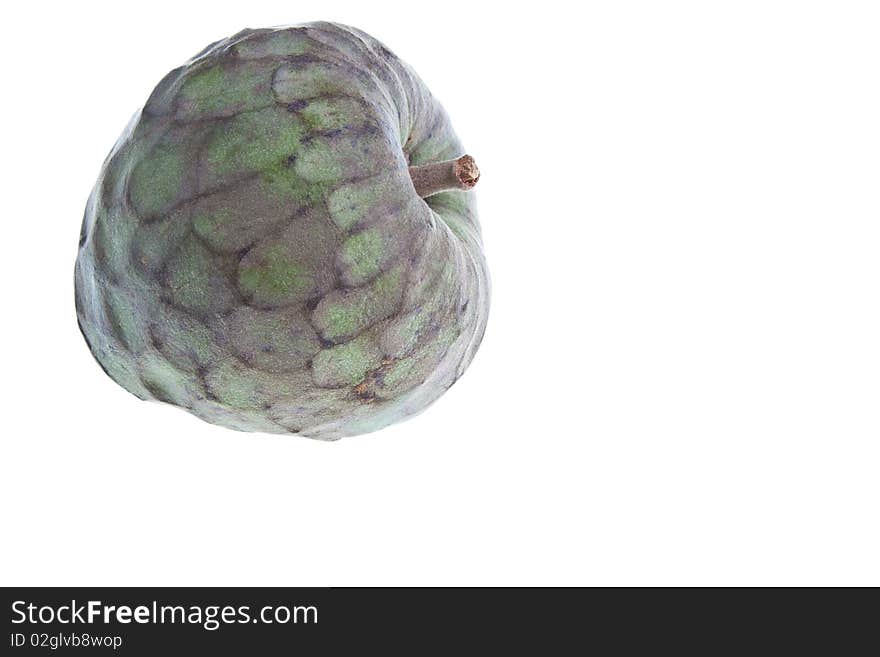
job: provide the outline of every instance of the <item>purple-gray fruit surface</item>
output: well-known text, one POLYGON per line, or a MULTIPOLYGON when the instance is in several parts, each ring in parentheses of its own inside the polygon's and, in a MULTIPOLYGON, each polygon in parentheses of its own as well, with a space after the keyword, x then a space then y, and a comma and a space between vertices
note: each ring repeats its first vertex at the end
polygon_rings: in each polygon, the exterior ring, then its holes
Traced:
POLYGON ((216 43, 163 78, 107 157, 86 208, 75 271, 76 307, 79 324, 92 353, 110 377, 134 395, 179 406, 209 422, 238 430, 295 434, 328 440, 373 431, 418 413, 450 387, 469 365, 484 333, 489 305, 489 286, 472 188, 479 174, 452 129, 446 113, 413 71, 378 41, 354 28, 326 22, 246 31, 216 43))

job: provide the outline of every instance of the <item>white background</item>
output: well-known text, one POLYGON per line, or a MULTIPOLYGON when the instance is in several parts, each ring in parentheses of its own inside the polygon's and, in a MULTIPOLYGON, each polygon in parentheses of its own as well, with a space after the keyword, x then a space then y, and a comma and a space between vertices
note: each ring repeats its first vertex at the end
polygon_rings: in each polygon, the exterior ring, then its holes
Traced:
POLYGON ((2 10, 3 313, 0 583, 24 585, 533 585, 880 584, 878 509, 880 445, 880 38, 880 17, 872 2, 770 2, 434 3, 229 1, 151 2, 5 3, 2 10), (210 42, 239 30, 318 19, 344 21, 374 34, 413 66, 447 108, 462 139, 484 170, 478 196, 495 292, 488 333, 470 370, 445 397, 418 418, 375 434, 331 443, 243 434, 214 427, 171 407, 140 402, 104 376, 83 342, 75 322, 72 275, 83 206, 107 151, 160 77, 210 42))

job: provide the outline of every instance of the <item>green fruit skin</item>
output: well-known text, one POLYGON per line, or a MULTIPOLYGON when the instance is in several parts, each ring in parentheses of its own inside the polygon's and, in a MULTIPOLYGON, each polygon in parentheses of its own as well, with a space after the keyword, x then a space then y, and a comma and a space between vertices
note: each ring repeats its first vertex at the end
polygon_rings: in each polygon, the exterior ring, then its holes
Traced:
POLYGON ((177 405, 209 422, 237 430, 296 434, 327 440, 374 431, 420 412, 448 389, 466 369, 482 339, 488 314, 489 286, 473 192, 449 191, 420 200, 411 184, 406 167, 451 159, 465 153, 445 113, 413 71, 375 39, 355 29, 329 22, 245 31, 214 44, 162 80, 108 155, 86 208, 75 271, 76 310, 81 330, 95 358, 111 378, 136 396, 177 405))

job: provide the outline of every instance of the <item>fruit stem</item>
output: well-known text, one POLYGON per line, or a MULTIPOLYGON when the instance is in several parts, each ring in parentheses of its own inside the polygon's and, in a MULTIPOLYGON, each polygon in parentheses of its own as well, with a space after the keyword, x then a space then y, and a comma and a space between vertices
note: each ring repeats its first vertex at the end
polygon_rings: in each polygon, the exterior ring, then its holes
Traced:
POLYGON ((480 173, 472 156, 464 155, 454 160, 451 160, 419 166, 409 167, 409 173, 416 191, 420 197, 424 198, 443 191, 472 189, 479 179, 480 173))

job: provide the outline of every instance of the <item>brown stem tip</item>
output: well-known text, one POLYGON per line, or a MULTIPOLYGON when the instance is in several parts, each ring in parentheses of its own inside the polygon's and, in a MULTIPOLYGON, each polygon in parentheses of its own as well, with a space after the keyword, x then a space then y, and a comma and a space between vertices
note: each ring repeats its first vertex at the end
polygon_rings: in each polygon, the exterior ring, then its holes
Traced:
POLYGON ((469 190, 479 181, 480 173, 473 157, 469 155, 462 155, 458 159, 418 166, 409 167, 409 172, 416 191, 420 197, 424 198, 443 191, 456 190, 469 190))

